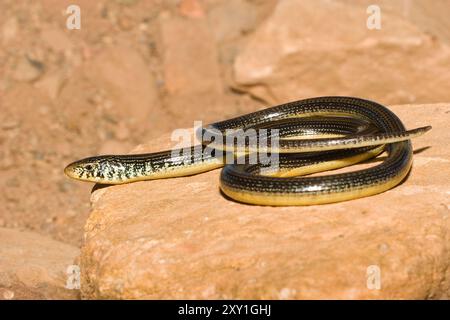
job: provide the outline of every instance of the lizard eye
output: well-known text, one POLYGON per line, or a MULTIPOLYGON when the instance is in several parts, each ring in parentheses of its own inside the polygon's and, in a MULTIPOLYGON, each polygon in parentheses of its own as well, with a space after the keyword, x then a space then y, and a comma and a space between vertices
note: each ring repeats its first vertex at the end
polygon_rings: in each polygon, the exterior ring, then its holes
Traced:
POLYGON ((89 171, 92 170, 92 165, 87 165, 86 164, 85 169, 89 171))

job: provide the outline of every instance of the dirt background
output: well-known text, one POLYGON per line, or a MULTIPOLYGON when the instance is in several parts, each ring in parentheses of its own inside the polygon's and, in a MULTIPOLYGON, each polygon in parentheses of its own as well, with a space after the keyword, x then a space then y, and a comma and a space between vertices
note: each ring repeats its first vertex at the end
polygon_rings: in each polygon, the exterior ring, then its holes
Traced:
MULTIPOLYGON (((1 95, 0 132, 0 227, 28 229, 77 246, 81 244, 83 226, 89 211, 89 195, 93 185, 70 181, 63 174, 64 166, 73 160, 95 154, 129 152, 132 147, 164 132, 180 127, 191 127, 193 119, 202 119, 206 122, 242 112, 240 105, 256 108, 260 103, 233 91, 225 81, 217 84, 223 92, 219 98, 213 96, 205 99, 197 94, 168 101, 162 59, 163 46, 157 19, 161 11, 177 14, 180 9, 180 1, 77 1, 82 13, 81 30, 67 30, 65 9, 71 1, 2 1, 0 5, 0 20, 2 24, 2 44, 0 52, 1 95), (181 108, 190 115, 181 117, 177 114, 181 108), (213 109, 205 103, 216 104, 213 109), (223 106, 223 111, 216 113, 223 106)), ((252 20, 246 28, 251 29, 269 13, 274 2, 254 1, 245 4, 251 11, 252 20)), ((217 63, 218 72, 225 74, 231 63, 217 63)), ((180 51, 174 59, 186 59, 180 51)), ((218 5, 221 1, 213 1, 205 7, 218 5)), ((194 9, 187 5, 184 11, 197 10, 194 3, 194 9)), ((195 50, 189 57, 195 56, 195 50)))
MULTIPOLYGON (((399 37, 399 30, 415 35, 421 42, 411 49, 408 45, 387 43, 375 58, 369 49, 362 49, 357 56, 369 59, 374 69, 387 52, 393 51, 392 69, 403 61, 412 69, 410 75, 403 73, 401 79, 395 78, 395 72, 387 76, 391 82, 378 79, 375 87, 371 87, 373 78, 363 76, 354 69, 341 71, 353 77, 350 83, 356 86, 366 82, 370 84, 352 92, 352 85, 341 87, 341 79, 326 76, 329 70, 332 76, 343 61, 325 65, 324 69, 292 71, 302 60, 290 59, 278 64, 271 81, 249 80, 247 71, 258 58, 251 55, 256 47, 262 60, 274 53, 281 43, 275 41, 272 47, 257 47, 267 35, 262 28, 273 16, 279 2, 275 0, 148 0, 86 0, 68 1, 54 0, 26 1, 2 0, 0 7, 0 227, 34 232, 64 243, 79 247, 82 243, 84 225, 89 213, 89 199, 92 185, 69 180, 63 174, 64 167, 70 162, 90 155, 129 152, 134 147, 179 127, 192 127, 194 119, 207 123, 259 109, 270 104, 284 102, 293 96, 302 98, 315 94, 355 94, 389 104, 449 102, 448 79, 450 31, 445 12, 450 6, 447 1, 379 1, 398 24, 393 27, 395 37, 399 37), (74 3, 81 7, 81 30, 66 29, 66 7, 74 3), (428 81, 430 87, 419 83, 418 95, 411 95, 415 88, 410 87, 421 79, 428 81), (400 87, 390 95, 383 94, 392 83, 401 83, 400 87), (283 94, 277 84, 286 81, 285 87, 293 83, 283 94), (422 69, 413 69, 412 65, 425 63, 422 69), (303 83, 297 94, 298 82, 303 83), (298 73, 306 77, 298 80, 298 73), (415 60, 407 60, 416 54, 415 60)), ((333 1, 360 10, 362 25, 367 17, 366 9, 370 1, 333 1)), ((352 47, 353 41, 350 35, 340 40, 352 47)), ((311 9, 316 1, 303 1, 311 9)), ((320 66, 321 59, 307 63, 320 66)), ((318 16, 325 4, 319 1, 318 16)), ((314 30, 306 30, 314 40, 314 30)), ((331 22, 329 31, 336 29, 331 22)), ((334 51, 332 46, 324 50, 334 51)), ((258 63, 252 67, 258 71, 258 63)))

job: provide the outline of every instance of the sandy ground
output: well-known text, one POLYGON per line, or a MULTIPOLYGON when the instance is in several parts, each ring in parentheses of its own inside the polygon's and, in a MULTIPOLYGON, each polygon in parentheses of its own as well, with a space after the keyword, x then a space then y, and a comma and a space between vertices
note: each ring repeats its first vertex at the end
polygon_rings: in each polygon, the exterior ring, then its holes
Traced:
MULTIPOLYGON (((71 1, 2 1, 0 8, 1 33, 0 74, 1 111, 0 116, 0 227, 32 230, 70 244, 81 245, 83 226, 89 211, 89 196, 92 185, 69 181, 62 173, 65 165, 78 158, 101 153, 128 153, 132 147, 164 132, 182 126, 192 126, 191 120, 178 117, 179 101, 168 101, 162 59, 163 46, 157 21, 158 14, 163 11, 169 14, 180 10, 179 1, 77 1, 82 10, 82 30, 67 30, 65 9, 71 1)), ((223 92, 215 103, 227 103, 227 114, 238 114, 240 104, 259 105, 246 96, 231 92, 225 81, 218 84, 223 92)), ((202 100, 190 95, 182 102, 184 110, 189 110, 192 119, 202 119, 206 111, 202 100)), ((248 5, 255 9, 249 30, 262 19, 270 3, 257 2, 248 5)), ((227 67, 225 62, 219 66, 219 80, 227 67)), ((185 11, 194 11, 197 9, 186 6, 185 11)), ((213 119, 215 114, 207 114, 205 118, 213 119)))

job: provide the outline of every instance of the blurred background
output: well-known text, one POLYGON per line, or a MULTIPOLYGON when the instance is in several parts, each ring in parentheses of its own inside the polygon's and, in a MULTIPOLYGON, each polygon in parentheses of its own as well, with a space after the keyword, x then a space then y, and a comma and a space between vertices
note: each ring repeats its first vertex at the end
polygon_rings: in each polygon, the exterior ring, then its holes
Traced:
POLYGON ((193 127, 193 120, 202 120, 204 124, 292 100, 324 95, 351 95, 375 100, 386 105, 445 102, 450 102, 450 1, 446 0, 173 0, 74 0, 2 1, 0 8, 0 227, 28 230, 77 247, 81 245, 85 220, 89 212, 89 197, 92 185, 68 180, 63 174, 63 167, 70 162, 90 155, 128 152, 138 145, 179 127, 193 127), (81 11, 81 29, 68 29, 66 8, 72 4, 78 5, 81 11), (372 12, 367 8, 375 3, 381 10, 380 28, 367 28, 372 12))

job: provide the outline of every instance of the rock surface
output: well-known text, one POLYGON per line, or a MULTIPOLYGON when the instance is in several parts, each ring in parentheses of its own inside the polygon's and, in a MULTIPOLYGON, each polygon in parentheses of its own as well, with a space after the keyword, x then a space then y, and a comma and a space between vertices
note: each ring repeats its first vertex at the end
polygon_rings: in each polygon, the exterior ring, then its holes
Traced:
MULTIPOLYGON (((357 4, 338 1, 305 1, 287 0, 279 1, 271 16, 252 34, 245 47, 238 55, 234 63, 234 77, 236 87, 270 103, 294 100, 305 97, 323 95, 345 95, 362 96, 388 104, 411 103, 430 103, 450 101, 450 91, 446 89, 450 86, 450 47, 444 42, 437 41, 436 33, 445 38, 446 34, 429 26, 433 24, 422 22, 428 15, 425 10, 417 10, 424 5, 415 5, 414 13, 411 17, 400 10, 401 6, 390 5, 388 1, 381 3, 381 30, 369 30, 365 22, 369 16, 366 12, 369 3, 364 1, 357 4), (427 31, 421 30, 425 24, 427 31)), ((449 10, 450 4, 441 4, 449 10)), ((434 10, 444 9, 437 5, 434 10)))
MULTIPOLYGON (((194 106, 208 106, 211 115, 223 108, 223 87, 221 79, 217 50, 206 17, 201 15, 194 17, 186 17, 182 15, 163 11, 158 18, 161 34, 163 49, 164 86, 166 93, 165 108, 173 117, 172 122, 180 126, 191 125, 195 119, 198 119, 198 113, 203 113, 202 109, 194 106)), ((187 10, 183 5, 182 10, 187 10)), ((182 3, 191 3, 186 1, 182 3)), ((200 7, 198 2, 194 1, 200 7)))
POLYGON ((67 271, 69 267, 74 265, 74 261, 79 254, 79 249, 74 247, 31 232, 23 232, 11 229, 0 228, 0 300, 23 299, 79 299, 79 290, 65 288, 68 277, 67 271))
MULTIPOLYGON (((446 146, 450 137, 447 129, 450 118, 450 104, 406 105, 391 107, 409 128, 431 124, 434 130, 413 141, 415 152, 413 169, 407 180, 396 188, 375 196, 341 203, 320 206, 275 208, 240 204, 227 199, 218 191, 219 170, 189 177, 136 183, 97 189, 92 194, 92 211, 85 227, 85 240, 80 259, 82 280, 81 289, 83 298, 203 298, 210 299, 233 298, 246 299, 359 298, 430 299, 448 298, 450 291, 450 211, 449 195, 450 191, 450 151, 446 146)), ((137 147, 136 152, 161 150, 170 146, 170 134, 154 143, 137 147)))

